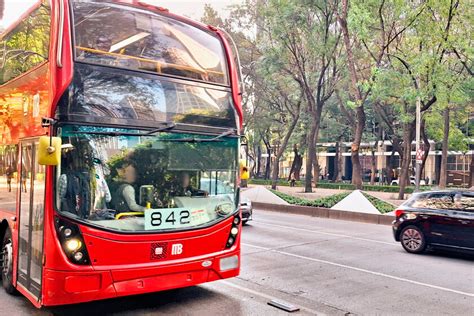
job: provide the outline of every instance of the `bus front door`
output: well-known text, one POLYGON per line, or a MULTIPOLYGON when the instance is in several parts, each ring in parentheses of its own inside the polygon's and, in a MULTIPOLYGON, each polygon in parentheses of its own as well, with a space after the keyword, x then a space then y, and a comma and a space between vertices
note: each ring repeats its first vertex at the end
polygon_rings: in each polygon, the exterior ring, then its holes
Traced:
POLYGON ((21 147, 21 164, 20 187, 21 191, 20 198, 19 223, 18 272, 17 279, 19 284, 27 290, 39 300, 41 293, 42 267, 43 247, 43 226, 45 178, 44 167, 38 164, 36 152, 37 144, 35 141, 23 141, 21 147))

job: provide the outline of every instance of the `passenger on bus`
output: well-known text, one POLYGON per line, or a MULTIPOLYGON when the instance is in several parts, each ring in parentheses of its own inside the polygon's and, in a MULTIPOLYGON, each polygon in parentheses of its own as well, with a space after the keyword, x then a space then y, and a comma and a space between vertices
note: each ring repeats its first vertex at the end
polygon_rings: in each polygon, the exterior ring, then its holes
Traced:
POLYGON ((81 218, 88 218, 90 214, 91 202, 91 182, 89 172, 78 162, 81 161, 73 156, 79 154, 77 153, 71 151, 63 153, 61 165, 64 167, 63 172, 59 178, 58 185, 58 189, 61 205, 61 211, 74 214, 81 218))
POLYGON ((121 174, 122 180, 123 182, 118 188, 115 192, 112 197, 112 207, 116 210, 117 214, 125 212, 144 212, 146 208, 136 203, 135 190, 133 186, 137 179, 137 175, 136 168, 132 163, 128 162, 119 170, 119 174, 121 174))
POLYGON ((183 172, 180 177, 180 182, 178 188, 175 192, 176 197, 177 196, 207 196, 208 192, 204 190, 197 189, 192 186, 190 176, 188 172, 183 172))

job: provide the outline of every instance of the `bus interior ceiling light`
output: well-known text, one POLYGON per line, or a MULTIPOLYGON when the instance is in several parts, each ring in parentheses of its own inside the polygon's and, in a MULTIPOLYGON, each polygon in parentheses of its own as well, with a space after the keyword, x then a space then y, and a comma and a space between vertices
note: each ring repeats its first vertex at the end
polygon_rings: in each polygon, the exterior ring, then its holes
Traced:
POLYGON ((145 32, 141 32, 139 33, 134 35, 111 46, 109 52, 115 52, 145 38, 146 37, 147 37, 152 34, 145 32))

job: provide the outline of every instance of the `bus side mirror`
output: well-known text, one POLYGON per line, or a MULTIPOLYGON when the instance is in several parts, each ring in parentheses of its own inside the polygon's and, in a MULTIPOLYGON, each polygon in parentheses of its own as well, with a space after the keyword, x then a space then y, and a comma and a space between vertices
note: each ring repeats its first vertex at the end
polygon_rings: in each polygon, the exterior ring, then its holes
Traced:
POLYGON ((54 166, 59 165, 61 157, 61 144, 62 142, 60 137, 41 136, 39 139, 38 152, 38 163, 41 165, 54 166))
POLYGON ((240 142, 241 147, 245 147, 248 146, 248 140, 246 136, 244 135, 242 135, 240 139, 241 139, 241 144, 240 142))

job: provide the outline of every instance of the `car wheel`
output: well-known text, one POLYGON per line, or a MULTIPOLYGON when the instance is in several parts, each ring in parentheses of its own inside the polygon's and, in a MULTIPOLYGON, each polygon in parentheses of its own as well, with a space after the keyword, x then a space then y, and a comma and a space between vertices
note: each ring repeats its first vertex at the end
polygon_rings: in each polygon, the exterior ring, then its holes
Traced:
POLYGON ((242 225, 246 226, 248 223, 248 219, 244 219, 246 220, 242 220, 242 225))
POLYGON ((406 251, 410 253, 414 253, 418 254, 423 252, 426 248, 426 240, 424 235, 422 231, 418 227, 414 226, 406 226, 402 231, 400 237, 401 243, 403 247, 406 251))
POLYGON ((0 260, 1 264, 1 273, 2 285, 6 292, 10 294, 16 293, 16 290, 12 283, 13 279, 13 251, 11 233, 9 229, 7 229, 4 236, 2 243, 0 256, 2 260, 0 260))

